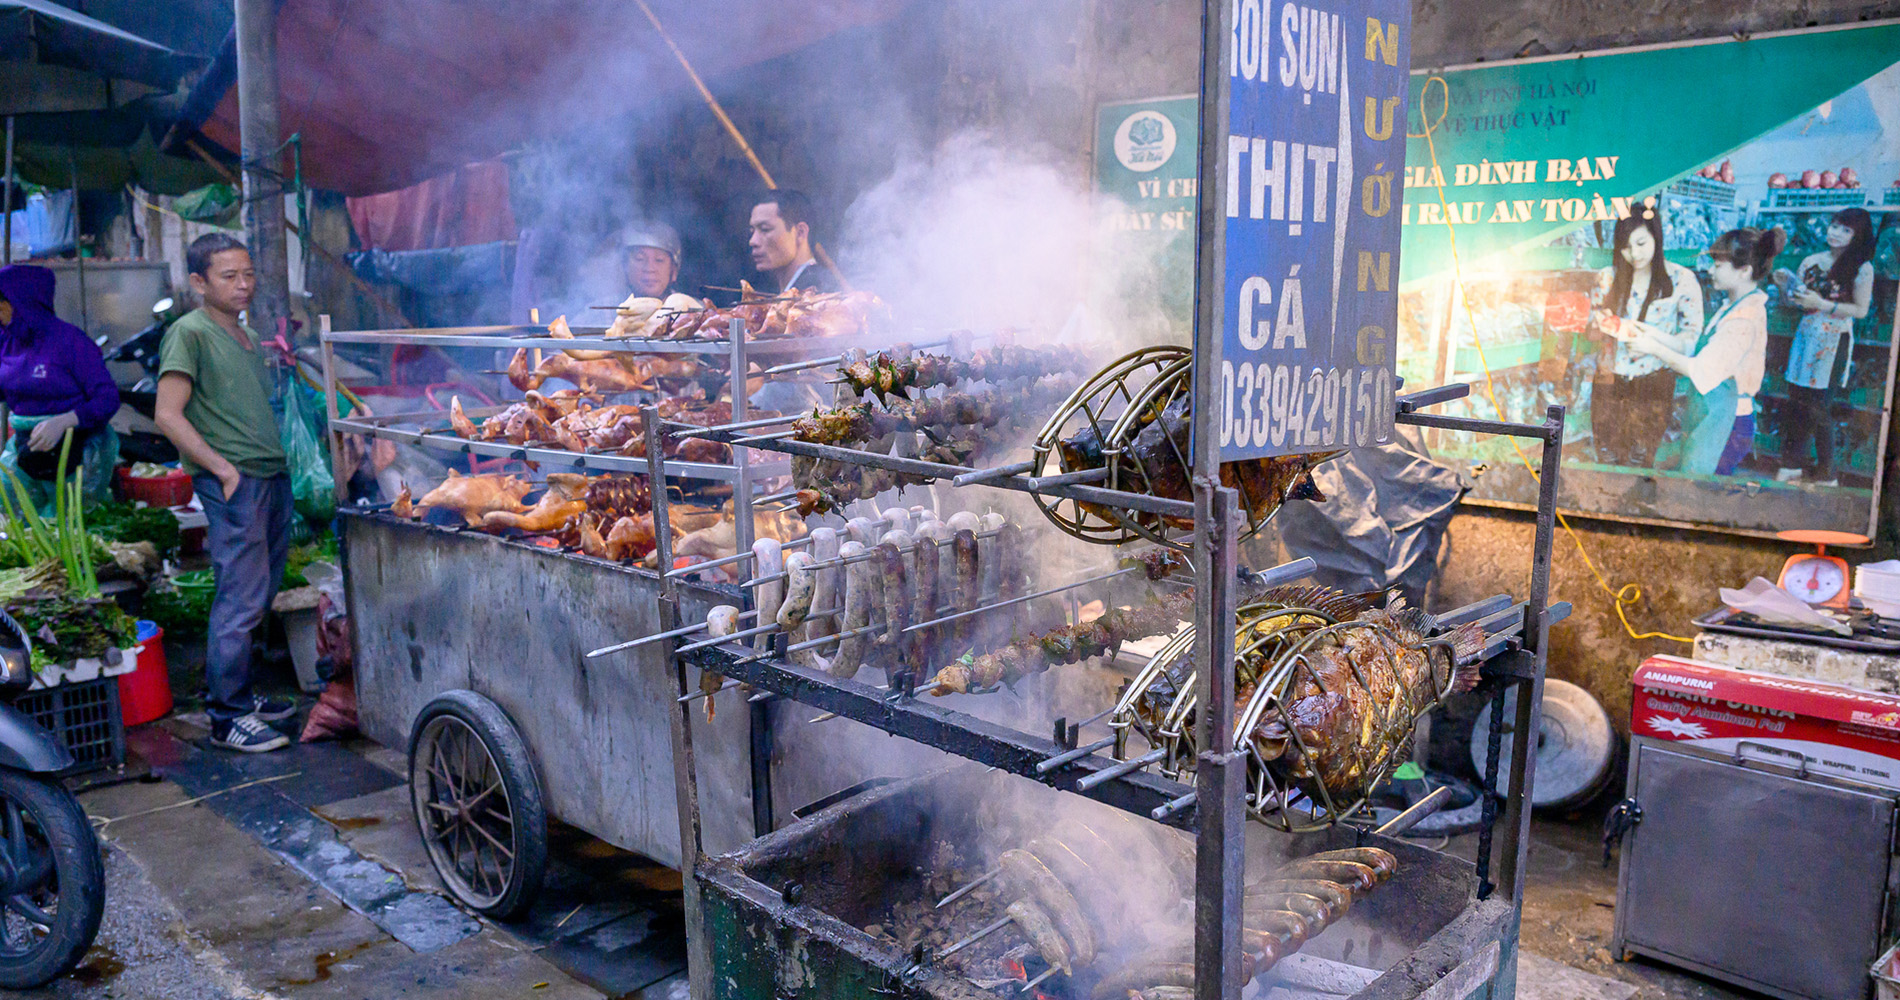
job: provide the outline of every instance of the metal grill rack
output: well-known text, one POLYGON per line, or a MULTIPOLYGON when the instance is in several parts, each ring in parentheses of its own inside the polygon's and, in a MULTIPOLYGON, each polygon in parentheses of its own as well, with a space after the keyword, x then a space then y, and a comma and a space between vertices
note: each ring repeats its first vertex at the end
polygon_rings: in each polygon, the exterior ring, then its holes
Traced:
MULTIPOLYGON (((890 691, 790 663, 782 635, 764 656, 745 648, 742 634, 725 643, 665 638, 685 645, 673 659, 679 703, 672 722, 683 856, 690 877, 703 862, 691 729, 687 722, 696 695, 688 669, 710 671, 761 690, 753 699, 783 698, 1195 833, 1198 840, 1196 965, 1211 981, 1198 995, 1238 996, 1244 811, 1275 800, 1284 815, 1297 814, 1284 790, 1245 787, 1250 768, 1245 753, 1233 752, 1233 671, 1204 671, 1189 690, 1214 711, 1199 713, 1195 743, 1128 757, 1125 736, 1081 744, 1079 730, 1112 714, 1115 706, 1077 724, 1056 718, 1046 739, 916 700, 913 679, 899 677, 890 691), (1191 776, 1183 766, 1182 752, 1195 757, 1191 776)), ((953 485, 1028 492, 1047 510, 1056 501, 1082 502, 1116 512, 1101 521, 1105 535, 1155 537, 1131 527, 1142 515, 1191 521, 1197 599, 1192 640, 1198 662, 1210 662, 1213 650, 1234 650, 1236 543, 1250 529, 1233 488, 1199 486, 1192 503, 1079 482, 1076 474, 1034 475, 1046 471, 1046 450, 1032 461, 980 470, 776 436, 748 438, 736 430, 693 433, 729 443, 743 441, 792 456, 845 462, 953 485)), ((1532 439, 1542 444, 1542 478, 1528 601, 1500 595, 1439 617, 1446 626, 1482 621, 1486 637, 1481 668, 1494 722, 1485 787, 1497 787, 1505 694, 1512 685, 1530 684, 1529 696, 1517 699, 1517 729, 1528 732, 1540 708, 1548 627, 1568 614, 1568 605, 1547 603, 1564 408, 1552 405, 1540 425, 1426 414, 1422 409, 1468 395, 1469 386, 1453 385, 1397 397, 1398 423, 1532 439)), ((1480 902, 1502 889, 1507 909, 1486 911, 1513 966, 1528 830, 1534 741, 1514 740, 1502 813, 1487 799, 1478 875, 1480 902)), ((695 877, 688 878, 689 960, 698 977, 707 966, 707 942, 691 930, 699 904, 695 877)), ((1334 809, 1329 802, 1307 808, 1304 822, 1286 828, 1328 825, 1354 816, 1357 806, 1334 809)), ((1313 571, 1307 559, 1259 573, 1259 585, 1290 582, 1313 571)), ((661 619, 667 633, 681 633, 677 601, 663 591, 661 619)), ((648 437, 650 466, 664 476, 663 431, 648 437)), ((1416 996, 1418 991, 1361 995, 1416 996)), ((707 995, 700 980, 694 996, 707 995)))

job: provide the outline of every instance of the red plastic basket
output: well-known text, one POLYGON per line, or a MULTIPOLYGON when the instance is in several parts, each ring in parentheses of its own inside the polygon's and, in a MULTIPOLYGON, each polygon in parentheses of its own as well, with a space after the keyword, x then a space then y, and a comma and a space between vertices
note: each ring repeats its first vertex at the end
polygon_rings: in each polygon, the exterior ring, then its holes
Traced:
POLYGON ((190 504, 193 493, 192 478, 181 470, 174 470, 161 477, 137 477, 130 475, 129 467, 119 467, 116 474, 120 492, 127 500, 144 502, 152 506, 174 507, 190 504))

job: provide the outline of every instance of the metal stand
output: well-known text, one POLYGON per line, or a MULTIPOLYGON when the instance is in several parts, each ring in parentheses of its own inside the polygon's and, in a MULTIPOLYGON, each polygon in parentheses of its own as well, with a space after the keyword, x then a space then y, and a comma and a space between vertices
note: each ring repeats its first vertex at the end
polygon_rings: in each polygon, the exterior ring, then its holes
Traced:
MULTIPOLYGON (((1194 787, 1144 772, 1156 754, 1121 762, 1098 754, 1111 741, 1077 747, 1074 726, 1048 740, 917 701, 906 690, 892 694, 852 680, 840 680, 774 657, 755 657, 736 644, 697 643, 674 657, 685 697, 684 666, 689 663, 815 708, 1196 833, 1196 966, 1207 974, 1196 980, 1198 996, 1237 996, 1241 986, 1240 914, 1243 898, 1247 761, 1234 748, 1234 678, 1231 670, 1199 670, 1199 747, 1194 787)), ((1234 543, 1241 527, 1236 493, 1197 468, 1194 504, 1063 482, 1023 480, 1020 466, 977 470, 793 440, 770 440, 756 446, 784 453, 839 460, 965 484, 1076 498, 1132 509, 1193 516, 1196 578, 1195 640, 1198 663, 1225 663, 1234 647, 1234 543)), ((1549 605, 1548 592, 1563 421, 1563 407, 1551 406, 1541 426, 1426 414, 1418 410, 1469 394, 1461 384, 1399 397, 1396 420, 1403 423, 1541 440, 1543 470, 1529 600, 1517 605, 1503 594, 1444 616, 1444 626, 1482 621, 1487 638, 1482 673, 1497 690, 1496 710, 1507 685, 1529 681, 1529 696, 1518 699, 1518 732, 1529 732, 1540 711, 1549 624, 1568 615, 1568 604, 1549 605)), ((1489 872, 1498 871, 1511 901, 1508 911, 1482 907, 1471 915, 1496 942, 1477 959, 1432 974, 1436 983, 1495 982, 1494 997, 1513 996, 1517 933, 1528 832, 1534 741, 1515 742, 1503 814, 1504 836, 1492 847, 1496 813, 1487 813, 1478 900, 1490 896, 1489 872)), ((1429 983, 1414 990, 1403 983, 1361 994, 1382 997, 1438 996, 1429 983)), ((690 767, 680 773, 682 811, 696 803, 690 767)), ((689 934, 703 936, 708 930, 689 912, 689 934)), ((657 478, 665 476, 666 465, 657 453, 649 456, 657 478)), ((731 440, 740 432, 720 431, 702 436, 731 440)), ((691 755, 690 741, 676 746, 676 753, 691 755)), ((1496 784, 1496 754, 1486 777, 1496 784)), ((695 990, 707 988, 696 968, 695 990)))

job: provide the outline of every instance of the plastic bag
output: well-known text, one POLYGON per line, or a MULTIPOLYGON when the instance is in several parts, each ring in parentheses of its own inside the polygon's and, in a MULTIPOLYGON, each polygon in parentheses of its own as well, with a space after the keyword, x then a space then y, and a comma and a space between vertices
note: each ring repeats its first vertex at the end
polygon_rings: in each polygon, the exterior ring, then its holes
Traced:
POLYGON ((309 522, 323 524, 333 519, 335 512, 334 482, 324 441, 322 407, 314 391, 293 380, 286 390, 282 440, 292 481, 294 508, 309 522))

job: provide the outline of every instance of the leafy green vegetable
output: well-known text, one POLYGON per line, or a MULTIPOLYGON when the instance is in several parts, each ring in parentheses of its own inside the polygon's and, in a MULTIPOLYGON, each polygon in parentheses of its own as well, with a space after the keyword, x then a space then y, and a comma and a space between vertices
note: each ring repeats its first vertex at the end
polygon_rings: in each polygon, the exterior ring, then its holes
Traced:
POLYGON ((20 601, 7 609, 33 638, 35 663, 62 663, 81 658, 100 657, 108 648, 132 646, 136 639, 136 622, 109 599, 56 596, 44 599, 20 601))
POLYGON ((313 544, 297 546, 290 551, 280 585, 281 589, 294 589, 310 585, 303 571, 314 562, 327 562, 333 564, 338 560, 337 542, 334 534, 325 533, 319 541, 313 544))
MULTIPOLYGON (((94 569, 95 541, 87 532, 82 508, 82 487, 78 470, 69 478, 54 483, 55 514, 50 524, 38 511, 23 482, 10 469, 0 468, 5 483, 0 485, 0 513, 5 517, 4 538, 0 538, 0 551, 7 552, 6 564, 16 568, 47 562, 58 562, 64 569, 67 587, 80 598, 98 597, 99 589, 94 569)), ((70 429, 62 440, 57 467, 66 470, 73 436, 70 429)))
POLYGON ((142 615, 163 629, 168 639, 193 640, 203 638, 207 632, 209 612, 215 595, 214 590, 155 588, 146 594, 141 610, 142 615))
POLYGON ((169 557, 178 549, 180 535, 177 518, 170 510, 162 507, 141 507, 132 503, 110 501, 97 504, 87 510, 85 516, 93 534, 104 539, 123 543, 150 541, 163 559, 169 557))

